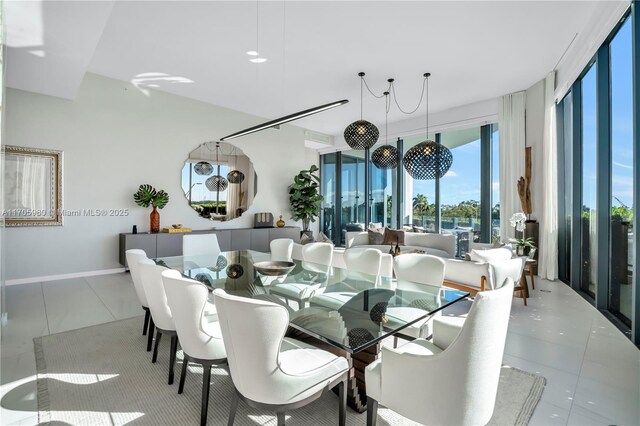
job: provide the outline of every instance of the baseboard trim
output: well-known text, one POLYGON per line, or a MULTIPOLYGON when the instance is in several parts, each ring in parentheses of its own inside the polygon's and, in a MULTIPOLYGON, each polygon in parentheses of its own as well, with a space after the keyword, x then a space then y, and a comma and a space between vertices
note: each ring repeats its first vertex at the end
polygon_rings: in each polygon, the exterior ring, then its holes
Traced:
POLYGON ((4 285, 8 286, 24 284, 53 281, 65 279, 77 278, 93 276, 106 275, 124 272, 126 271, 124 267, 118 268, 101 270, 87 271, 72 273, 52 275, 6 280, 4 285))

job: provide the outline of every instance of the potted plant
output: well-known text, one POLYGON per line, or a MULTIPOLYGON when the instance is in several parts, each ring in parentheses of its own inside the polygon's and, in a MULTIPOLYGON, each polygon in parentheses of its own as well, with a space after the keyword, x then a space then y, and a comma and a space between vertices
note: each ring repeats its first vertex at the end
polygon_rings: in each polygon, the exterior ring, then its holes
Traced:
POLYGON ((535 248, 535 246, 533 238, 517 238, 513 240, 516 248, 516 256, 523 256, 528 255, 531 249, 535 248))
POLYGON ((294 178, 294 183, 289 186, 289 200, 291 205, 292 215, 292 219, 296 221, 302 221, 303 229, 303 233, 311 235, 309 228, 310 223, 315 221, 319 214, 323 197, 319 192, 319 177, 315 174, 319 170, 316 165, 312 165, 309 170, 301 170, 294 178))
POLYGON ((165 207, 169 200, 169 195, 164 190, 156 191, 150 184, 142 184, 133 196, 135 203, 140 206, 147 208, 152 205, 153 209, 150 215, 150 232, 157 233, 160 231, 160 216, 157 210, 165 207))

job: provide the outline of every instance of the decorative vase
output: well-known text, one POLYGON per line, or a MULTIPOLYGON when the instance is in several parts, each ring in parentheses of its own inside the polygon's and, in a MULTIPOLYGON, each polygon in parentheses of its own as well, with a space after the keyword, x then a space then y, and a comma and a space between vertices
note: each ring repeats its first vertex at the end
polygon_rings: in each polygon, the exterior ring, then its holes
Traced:
POLYGON ((285 226, 285 222, 282 215, 281 216, 280 214, 279 219, 276 223, 277 227, 280 228, 284 227, 285 226))
POLYGON ((159 233, 160 229, 160 216, 156 206, 153 206, 153 210, 150 214, 150 232, 153 233, 159 233))

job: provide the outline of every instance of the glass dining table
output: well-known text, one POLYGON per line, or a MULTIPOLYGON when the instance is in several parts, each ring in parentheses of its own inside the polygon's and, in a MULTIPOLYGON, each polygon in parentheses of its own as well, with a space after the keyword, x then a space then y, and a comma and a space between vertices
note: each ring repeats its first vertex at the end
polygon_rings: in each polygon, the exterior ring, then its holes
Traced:
POLYGON ((457 289, 413 283, 389 277, 381 277, 293 259, 293 268, 289 273, 279 276, 262 275, 253 264, 273 260, 271 254, 247 250, 238 250, 209 255, 162 257, 154 259, 157 264, 179 271, 184 276, 201 282, 212 289, 220 288, 233 295, 270 301, 285 307, 289 311, 290 325, 287 335, 346 357, 350 362, 352 371, 348 394, 349 406, 362 413, 366 408, 366 396, 364 369, 374 360, 379 352, 382 340, 391 336, 400 335, 409 328, 419 328, 432 317, 445 308, 468 297, 469 293, 457 289))

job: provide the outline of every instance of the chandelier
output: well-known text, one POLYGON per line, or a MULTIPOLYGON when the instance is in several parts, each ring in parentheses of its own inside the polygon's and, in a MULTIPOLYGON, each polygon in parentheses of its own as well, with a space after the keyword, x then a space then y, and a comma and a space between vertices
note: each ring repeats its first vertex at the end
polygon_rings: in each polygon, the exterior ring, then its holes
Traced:
POLYGON ((363 110, 363 78, 365 73, 361 71, 358 75, 361 79, 361 118, 347 126, 344 132, 344 138, 347 144, 354 150, 364 150, 372 147, 377 142, 379 135, 379 131, 375 125, 367 121, 362 118, 363 110))
POLYGON ((377 148, 371 155, 371 161, 378 169, 394 169, 398 166, 399 158, 399 153, 397 148, 387 143, 388 139, 388 114, 390 106, 389 99, 389 91, 384 92, 385 100, 385 144, 377 148))

